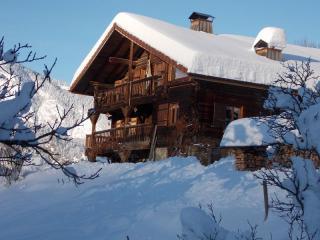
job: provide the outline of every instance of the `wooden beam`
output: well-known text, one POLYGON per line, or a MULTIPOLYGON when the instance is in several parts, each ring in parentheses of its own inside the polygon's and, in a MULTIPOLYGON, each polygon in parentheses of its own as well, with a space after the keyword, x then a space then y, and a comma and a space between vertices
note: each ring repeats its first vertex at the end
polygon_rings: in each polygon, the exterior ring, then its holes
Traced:
POLYGON ((216 77, 208 76, 197 74, 190 73, 189 75, 193 80, 197 81, 197 80, 210 82, 215 83, 225 84, 228 85, 244 87, 249 88, 264 90, 266 90, 270 87, 268 85, 257 83, 246 82, 239 80, 229 79, 216 77))
POLYGON ((173 64, 177 68, 183 72, 187 73, 188 71, 188 69, 182 65, 178 63, 166 55, 157 50, 144 42, 128 32, 119 26, 115 23, 114 26, 115 26, 115 30, 132 41, 137 45, 143 48, 154 55, 161 59, 162 61, 173 64))
POLYGON ((129 67, 128 71, 129 81, 132 81, 133 79, 133 57, 134 45, 133 41, 130 41, 130 46, 129 61, 129 67))
POLYGON ((128 75, 129 85, 128 102, 129 106, 131 106, 131 99, 132 85, 131 83, 133 79, 133 59, 134 45, 133 41, 130 41, 130 49, 129 58, 128 75))
MULTIPOLYGON (((97 69, 95 74, 93 75, 92 79, 101 79, 101 78, 104 74, 104 69, 109 62, 109 61, 108 57, 105 62, 97 69)), ((123 45, 127 40, 128 39, 124 37, 123 36, 117 45, 111 53, 110 55, 112 56, 118 53, 121 49, 123 45)), ((119 67, 115 65, 114 64, 114 69, 116 69, 119 67)), ((108 72, 112 72, 115 70, 111 70, 108 72)), ((109 76, 107 77, 111 77, 113 76, 109 76)))
POLYGON ((111 84, 104 83, 92 81, 88 82, 91 84, 89 85, 96 86, 104 88, 109 88, 114 87, 114 84, 113 83, 111 84))
POLYGON ((109 57, 109 63, 118 64, 122 64, 129 65, 129 59, 120 58, 116 57, 109 57))
MULTIPOLYGON (((120 64, 129 65, 130 60, 129 59, 114 57, 109 57, 109 63, 116 64, 120 64)), ((138 60, 140 61, 132 61, 132 65, 135 66, 139 64, 147 64, 147 59, 146 61, 142 61, 138 60)))

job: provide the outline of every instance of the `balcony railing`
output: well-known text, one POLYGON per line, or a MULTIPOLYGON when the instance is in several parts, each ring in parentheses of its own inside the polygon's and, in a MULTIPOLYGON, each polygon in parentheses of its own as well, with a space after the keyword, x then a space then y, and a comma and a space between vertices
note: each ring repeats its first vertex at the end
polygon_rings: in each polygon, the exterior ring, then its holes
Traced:
POLYGON ((130 104, 130 102, 140 98, 154 96, 156 92, 156 88, 157 88, 160 82, 160 76, 153 76, 147 78, 133 81, 129 82, 110 88, 98 88, 100 87, 95 88, 94 92, 96 108, 109 107, 114 105, 123 104, 130 104))
POLYGON ((133 145, 137 145, 141 144, 141 146, 145 146, 150 145, 151 140, 154 127, 152 124, 140 124, 138 125, 111 129, 97 132, 93 135, 86 135, 86 148, 94 149, 98 153, 102 153, 107 150, 110 149, 116 150, 120 145, 130 144, 133 145))

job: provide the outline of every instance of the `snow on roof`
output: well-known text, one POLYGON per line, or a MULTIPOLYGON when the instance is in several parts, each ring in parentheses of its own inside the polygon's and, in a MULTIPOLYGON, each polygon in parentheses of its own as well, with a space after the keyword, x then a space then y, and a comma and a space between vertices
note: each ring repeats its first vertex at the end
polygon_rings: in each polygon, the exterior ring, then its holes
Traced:
POLYGON ((220 145, 222 147, 230 147, 259 146, 264 145, 271 144, 277 141, 271 136, 269 128, 266 124, 262 123, 258 118, 243 118, 231 122, 227 127, 225 131, 222 139, 220 145))
POLYGON ((269 48, 275 48, 281 50, 285 49, 287 44, 286 41, 286 37, 285 32, 283 29, 274 27, 265 27, 259 32, 253 44, 253 49, 257 43, 261 40, 267 43, 269 48))
MULTIPOLYGON (((87 67, 92 62, 104 43, 105 38, 111 30, 113 25, 116 24, 137 38, 171 58, 188 69, 188 73, 198 74, 262 84, 271 84, 275 78, 277 73, 283 70, 281 62, 272 60, 258 55, 251 49, 254 38, 227 34, 216 35, 195 31, 159 20, 139 15, 128 13, 119 13, 113 20, 75 73, 73 80, 71 85, 75 84, 87 67)), ((305 60, 310 57, 312 60, 312 66, 316 72, 320 72, 320 49, 315 49, 292 45, 288 45, 283 53, 283 57, 287 60, 305 60)))

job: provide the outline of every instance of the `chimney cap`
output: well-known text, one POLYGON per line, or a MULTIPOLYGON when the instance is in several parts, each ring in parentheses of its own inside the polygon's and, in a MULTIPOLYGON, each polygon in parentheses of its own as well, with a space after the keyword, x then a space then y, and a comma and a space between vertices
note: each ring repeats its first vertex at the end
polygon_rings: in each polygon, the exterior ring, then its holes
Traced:
POLYGON ((207 20, 212 22, 215 17, 214 17, 211 15, 198 12, 193 12, 189 17, 190 20, 196 19, 200 19, 207 20))

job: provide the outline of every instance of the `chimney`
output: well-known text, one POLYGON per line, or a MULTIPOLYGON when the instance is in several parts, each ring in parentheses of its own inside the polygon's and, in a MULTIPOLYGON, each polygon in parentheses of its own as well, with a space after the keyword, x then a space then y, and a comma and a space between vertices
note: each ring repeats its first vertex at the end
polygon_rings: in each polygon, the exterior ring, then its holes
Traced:
POLYGON ((212 24, 214 17, 210 15, 196 12, 193 12, 189 17, 191 24, 190 28, 193 30, 198 31, 200 31, 213 34, 213 24, 212 24))

